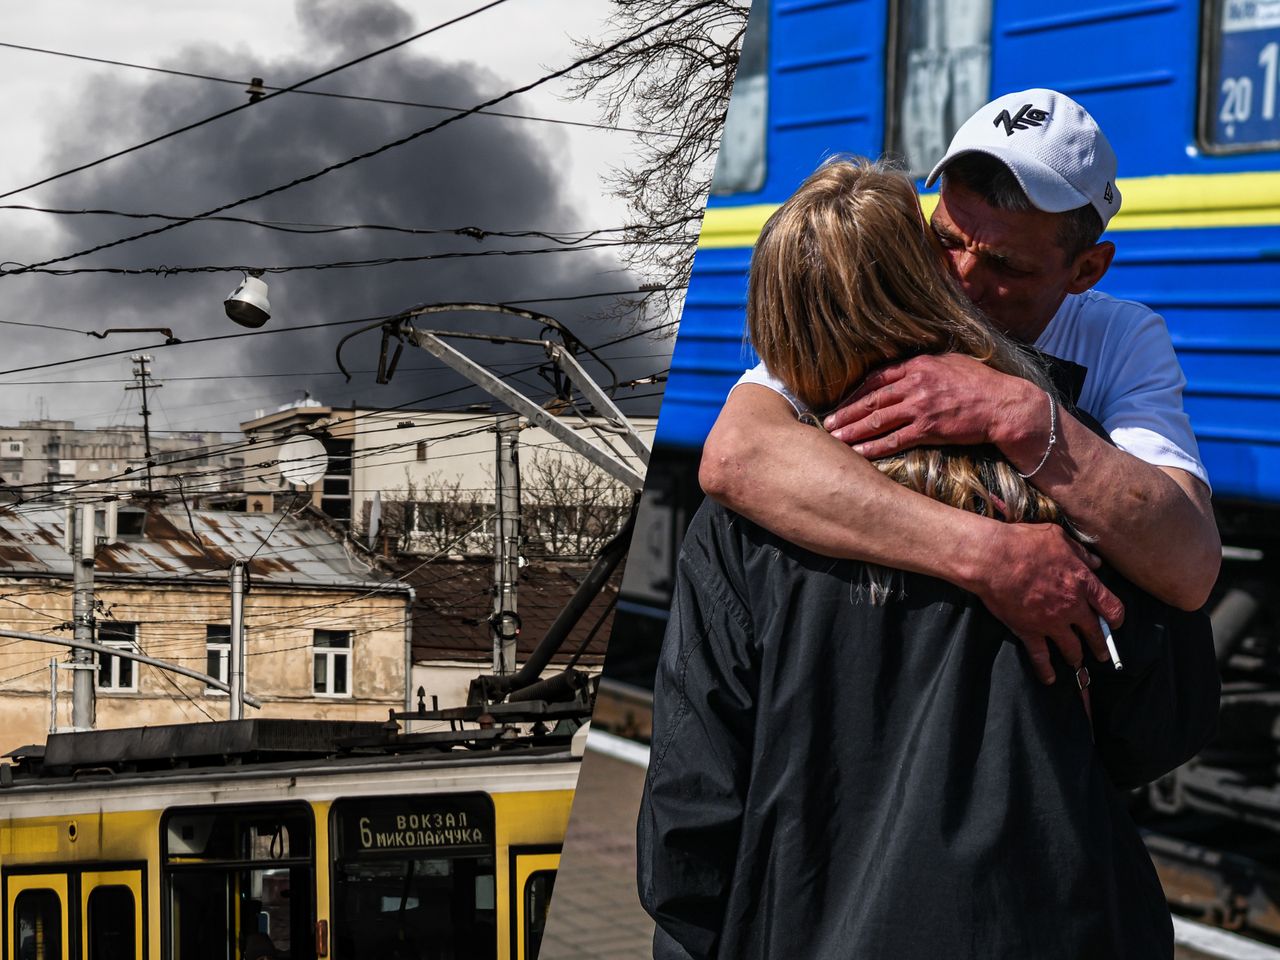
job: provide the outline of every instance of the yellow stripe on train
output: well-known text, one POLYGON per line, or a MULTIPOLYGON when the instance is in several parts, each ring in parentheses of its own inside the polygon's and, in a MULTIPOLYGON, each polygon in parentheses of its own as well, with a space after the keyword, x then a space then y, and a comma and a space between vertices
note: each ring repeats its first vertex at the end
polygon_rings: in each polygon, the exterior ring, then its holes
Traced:
MULTIPOLYGON (((1234 174, 1176 175, 1123 179, 1118 182, 1124 205, 1109 227, 1109 231, 1176 229, 1280 225, 1280 173, 1239 173, 1234 174)), ((744 206, 707 208, 699 244, 703 248, 739 248, 753 245, 767 219, 777 208, 779 204, 757 204, 744 206)), ((937 202, 936 193, 921 196, 922 207, 929 216, 937 202)))

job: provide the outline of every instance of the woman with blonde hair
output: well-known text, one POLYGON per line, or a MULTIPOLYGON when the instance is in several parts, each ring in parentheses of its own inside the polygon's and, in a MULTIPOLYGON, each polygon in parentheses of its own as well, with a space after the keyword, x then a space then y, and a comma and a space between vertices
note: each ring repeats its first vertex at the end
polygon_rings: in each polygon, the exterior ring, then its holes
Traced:
MULTIPOLYGON (((1213 729, 1218 685, 1206 617, 1169 608, 1108 573, 1107 584, 1125 601, 1126 623, 1117 633, 1125 671, 1089 660, 1078 675, 1059 662, 1060 682, 1044 687, 1031 676, 1024 649, 974 596, 938 579, 815 555, 708 501, 693 521, 683 547, 655 692, 653 748, 638 830, 640 897, 657 922, 656 958, 1084 958, 1171 958, 1173 933, 1163 893, 1119 789, 1146 782, 1193 756, 1213 729)), ((1062 402, 1043 363, 992 329, 951 284, 908 177, 868 161, 836 161, 819 168, 766 224, 753 254, 747 309, 751 344, 803 409, 822 413, 836 406, 876 366, 920 353, 962 353, 1043 387, 1054 405, 1062 402)), ((912 449, 876 463, 891 478, 943 503, 1013 522, 1068 522, 1057 507, 990 447, 912 449)))

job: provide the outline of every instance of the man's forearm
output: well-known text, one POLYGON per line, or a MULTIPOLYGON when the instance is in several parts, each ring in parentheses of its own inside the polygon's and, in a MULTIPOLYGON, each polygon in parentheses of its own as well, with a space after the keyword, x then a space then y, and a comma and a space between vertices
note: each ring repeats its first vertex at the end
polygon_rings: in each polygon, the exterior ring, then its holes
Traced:
POLYGON ((1124 608, 1090 571, 1097 561, 1055 525, 1000 522, 947 506, 890 481, 865 459, 823 431, 797 422, 785 400, 763 387, 744 385, 733 392, 705 445, 699 480, 707 494, 780 536, 816 552, 936 576, 972 592, 1025 644, 1037 677, 1049 684, 1055 679, 1048 644, 1052 644, 1072 666, 1080 665, 1082 636, 1100 660, 1108 658, 1097 615, 1118 627, 1124 608))
MULTIPOLYGON (((1187 610, 1202 607, 1217 577, 1222 550, 1206 487, 1188 473, 1155 467, 1112 446, 1075 419, 1059 412, 1056 444, 1031 482, 1056 501, 1079 530, 1097 539, 1092 546, 1123 575, 1164 601, 1187 610)), ((1022 420, 1032 427, 994 440, 1019 470, 1030 473, 1044 457, 1048 442, 1049 410, 1043 391, 1031 387, 1027 408, 1032 414, 1022 420)))
POLYGON ((989 521, 946 506, 907 489, 883 476, 873 465, 822 430, 798 423, 785 400, 765 388, 747 384, 734 391, 706 442, 699 476, 704 490, 711 497, 791 542, 823 555, 864 561, 934 575, 970 589, 989 521))

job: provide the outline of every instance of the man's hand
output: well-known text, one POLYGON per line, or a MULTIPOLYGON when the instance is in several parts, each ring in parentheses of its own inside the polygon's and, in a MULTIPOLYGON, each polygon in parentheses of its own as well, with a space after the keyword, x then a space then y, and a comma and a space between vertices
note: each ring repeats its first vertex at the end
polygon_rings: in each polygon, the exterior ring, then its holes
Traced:
POLYGON ((995 371, 967 356, 920 356, 879 369, 867 377, 848 403, 825 420, 831 435, 872 459, 923 445, 993 443, 1018 471, 1035 475, 1034 486, 1054 500, 1075 525, 1095 538, 1095 549, 1124 576, 1163 601, 1187 611, 1203 606, 1216 579, 1220 558, 1220 543, 1205 484, 1177 467, 1157 467, 1114 447, 1060 407, 1056 411, 1056 443, 1049 445, 1051 415, 1045 392, 1031 382, 995 371))
POLYGON ((920 356, 880 368, 868 375, 846 404, 826 418, 825 425, 832 435, 871 460, 918 446, 995 443, 1034 430, 1028 423, 1039 411, 1039 430, 1047 437, 1050 415, 1044 394, 1027 381, 998 372, 967 355, 949 354, 920 356))
POLYGON ((986 560, 970 586, 996 618, 1003 622, 1025 645, 1037 677, 1046 684, 1054 683, 1055 675, 1050 659, 1050 642, 1074 670, 1082 663, 1081 638, 1087 643, 1095 658, 1104 663, 1110 659, 1098 620, 1100 615, 1114 628, 1123 621, 1123 604, 1093 574, 1100 561, 1054 524, 1001 524, 995 537, 985 548, 986 560))

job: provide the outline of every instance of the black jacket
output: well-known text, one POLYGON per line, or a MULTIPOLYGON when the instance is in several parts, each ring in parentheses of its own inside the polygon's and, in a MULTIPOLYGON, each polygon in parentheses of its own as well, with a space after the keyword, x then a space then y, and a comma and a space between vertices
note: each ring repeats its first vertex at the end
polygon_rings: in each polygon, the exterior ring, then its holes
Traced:
POLYGON ((902 595, 879 607, 862 598, 863 564, 811 555, 709 501, 695 518, 685 542, 656 686, 652 756, 638 828, 640 898, 658 924, 654 957, 947 960, 1139 960, 1172 957, 1172 924, 1156 874, 1115 783, 1139 783, 1187 760, 1213 731, 1218 685, 1207 618, 1168 609, 1115 577, 1106 581, 1126 604, 1126 625, 1115 633, 1126 670, 1091 663, 1097 747, 1069 670, 1050 688, 1035 682, 1020 644, 974 597, 935 578, 904 574, 902 595))

